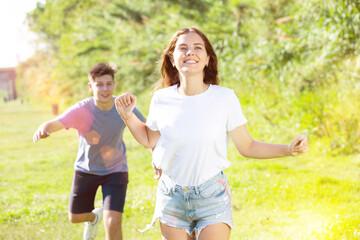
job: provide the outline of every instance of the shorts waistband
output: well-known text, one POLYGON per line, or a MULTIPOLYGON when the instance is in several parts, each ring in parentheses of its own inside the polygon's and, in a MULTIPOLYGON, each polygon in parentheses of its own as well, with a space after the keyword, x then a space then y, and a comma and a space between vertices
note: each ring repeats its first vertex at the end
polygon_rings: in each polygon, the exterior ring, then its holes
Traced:
POLYGON ((221 171, 203 183, 199 185, 193 186, 182 186, 178 184, 175 183, 170 176, 164 174, 161 176, 161 180, 164 181, 164 182, 168 188, 171 188, 174 192, 177 191, 184 193, 191 193, 196 192, 194 193, 199 194, 199 191, 201 191, 208 188, 210 186, 211 186, 217 182, 219 178, 222 179, 226 180, 226 178, 225 174, 221 171))

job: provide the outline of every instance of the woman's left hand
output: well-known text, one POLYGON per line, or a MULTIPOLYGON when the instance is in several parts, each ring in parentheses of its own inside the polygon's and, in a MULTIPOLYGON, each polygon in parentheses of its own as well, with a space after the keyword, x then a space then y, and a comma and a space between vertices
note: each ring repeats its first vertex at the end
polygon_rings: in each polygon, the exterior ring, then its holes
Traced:
POLYGON ((289 154, 291 156, 296 156, 309 151, 309 149, 307 139, 308 139, 307 136, 303 135, 300 135, 294 139, 288 146, 289 154))

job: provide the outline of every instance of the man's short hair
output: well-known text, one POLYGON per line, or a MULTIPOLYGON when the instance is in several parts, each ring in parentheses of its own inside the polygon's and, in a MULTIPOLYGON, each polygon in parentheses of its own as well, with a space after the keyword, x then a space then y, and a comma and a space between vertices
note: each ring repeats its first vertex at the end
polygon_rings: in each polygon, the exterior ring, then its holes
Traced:
POLYGON ((108 64, 102 62, 95 65, 89 70, 88 75, 89 81, 94 81, 95 78, 100 76, 107 75, 111 75, 113 80, 114 80, 114 76, 117 70, 108 64))

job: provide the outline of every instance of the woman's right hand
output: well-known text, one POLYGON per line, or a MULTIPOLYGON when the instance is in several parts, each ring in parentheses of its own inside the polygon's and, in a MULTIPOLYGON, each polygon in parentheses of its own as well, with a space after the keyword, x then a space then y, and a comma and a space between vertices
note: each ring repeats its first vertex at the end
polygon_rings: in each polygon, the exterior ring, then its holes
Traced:
POLYGON ((136 96, 128 92, 127 92, 118 96, 115 100, 115 105, 117 110, 119 114, 123 119, 125 121, 131 117, 133 113, 133 109, 135 108, 136 104, 136 96))

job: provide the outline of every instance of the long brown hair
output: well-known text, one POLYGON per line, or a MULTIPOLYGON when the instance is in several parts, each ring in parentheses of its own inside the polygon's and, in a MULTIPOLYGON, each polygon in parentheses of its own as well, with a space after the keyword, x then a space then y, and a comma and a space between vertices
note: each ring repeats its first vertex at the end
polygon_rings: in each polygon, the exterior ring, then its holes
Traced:
POLYGON ((170 41, 167 47, 163 52, 161 59, 161 77, 157 84, 156 88, 162 88, 171 86, 180 83, 179 73, 177 69, 173 66, 171 60, 173 56, 173 52, 174 52, 177 41, 180 35, 186 34, 190 32, 194 32, 198 34, 203 40, 205 44, 205 48, 207 53, 209 57, 209 62, 208 66, 204 68, 204 77, 203 81, 207 84, 219 85, 218 73, 217 62, 217 57, 211 44, 205 34, 195 27, 190 27, 188 28, 184 28, 175 32, 170 41))

